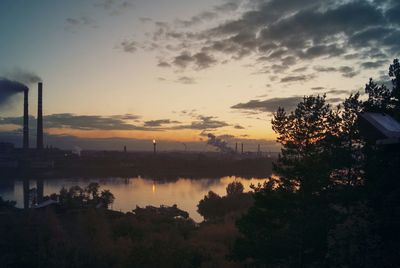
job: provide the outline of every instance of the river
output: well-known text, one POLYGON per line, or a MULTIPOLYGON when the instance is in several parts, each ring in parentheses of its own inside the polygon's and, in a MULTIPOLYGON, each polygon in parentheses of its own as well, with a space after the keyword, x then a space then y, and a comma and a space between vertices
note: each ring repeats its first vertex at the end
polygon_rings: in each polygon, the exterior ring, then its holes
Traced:
MULTIPOLYGON (((263 183, 266 179, 252 178, 250 179, 238 177, 206 178, 196 179, 180 178, 173 180, 163 180, 150 178, 135 177, 131 178, 112 178, 90 179, 86 178, 50 179, 43 181, 44 195, 49 195, 53 193, 58 193, 63 186, 67 188, 77 185, 84 187, 93 182, 99 183, 101 189, 109 189, 116 197, 111 209, 124 212, 132 211, 137 206, 143 207, 147 205, 151 205, 155 206, 166 205, 171 206, 175 204, 181 209, 187 211, 192 219, 200 223, 203 219, 201 215, 197 213, 197 203, 211 190, 220 195, 226 195, 226 186, 233 181, 239 181, 244 185, 245 191, 251 190, 250 185, 253 184, 263 183)), ((17 202, 17 207, 23 207, 23 180, 4 180, 3 178, 0 182, 0 195, 5 200, 13 200, 17 202)), ((30 188, 36 188, 36 180, 30 180, 30 188)))

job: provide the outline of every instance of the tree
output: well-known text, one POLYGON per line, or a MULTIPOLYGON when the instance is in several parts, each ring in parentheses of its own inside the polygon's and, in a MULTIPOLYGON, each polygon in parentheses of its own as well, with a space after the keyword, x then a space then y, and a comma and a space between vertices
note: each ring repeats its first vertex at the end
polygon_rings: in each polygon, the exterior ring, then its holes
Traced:
POLYGON ((378 84, 374 82, 372 78, 370 78, 369 82, 365 87, 365 91, 368 95, 368 99, 364 103, 364 110, 370 112, 385 113, 391 112, 391 106, 390 108, 391 98, 391 90, 389 89, 384 85, 378 85, 378 84))
POLYGON ((389 70, 389 76, 392 80, 392 86, 393 84, 392 93, 392 100, 394 107, 394 115, 396 118, 400 120, 400 63, 398 59, 394 59, 393 64, 390 65, 389 70))
POLYGON ((274 168, 280 176, 278 181, 271 181, 260 188, 256 188, 254 194, 255 204, 244 217, 237 222, 237 227, 244 236, 235 243, 234 255, 241 260, 250 257, 264 264, 286 267, 294 267, 325 266, 326 238, 329 228, 329 207, 327 201, 326 193, 331 184, 330 176, 332 167, 329 162, 332 150, 332 142, 338 137, 339 111, 333 111, 327 102, 325 96, 309 96, 303 98, 294 111, 287 114, 283 108, 279 108, 272 120, 272 128, 278 135, 277 139, 282 145, 281 154, 274 168))
POLYGON ((359 93, 350 95, 342 104, 334 109, 327 104, 324 96, 306 96, 291 113, 287 113, 283 108, 279 108, 272 121, 272 126, 277 135, 277 139, 282 145, 282 151, 274 170, 280 175, 279 180, 267 183, 262 187, 257 187, 254 194, 255 204, 244 217, 237 222, 237 227, 243 236, 237 240, 234 249, 234 256, 242 260, 250 258, 261 266, 282 267, 399 267, 398 257, 400 253, 398 249, 400 217, 400 145, 384 146, 365 142, 360 130, 358 117, 361 112, 382 112, 400 118, 400 63, 395 59, 389 69, 389 75, 392 79, 393 89, 377 84, 371 78, 365 89, 369 99, 361 102, 359 93))
POLYGON ((101 193, 100 198, 101 202, 103 202, 105 208, 108 208, 114 202, 115 198, 113 194, 112 194, 110 190, 103 190, 101 193))
POLYGON ((220 203, 221 197, 217 194, 212 191, 209 191, 207 195, 203 198, 205 199, 200 200, 199 204, 197 205, 199 214, 203 216, 206 220, 214 219, 220 216, 221 214, 221 208, 220 203))
POLYGON ((240 182, 235 181, 233 182, 228 184, 227 188, 226 186, 226 191, 228 196, 234 196, 240 194, 242 194, 244 190, 244 187, 242 183, 240 182))
POLYGON ((299 191, 303 192, 307 195, 318 192, 329 184, 329 170, 325 162, 327 149, 328 144, 323 141, 328 137, 332 136, 332 132, 336 129, 336 117, 330 106, 326 101, 326 96, 307 96, 300 102, 295 110, 288 115, 283 108, 279 108, 272 120, 272 128, 278 134, 277 141, 282 144, 281 154, 278 161, 278 164, 274 167, 278 174, 288 183, 299 185, 299 191))
POLYGON ((99 196, 99 189, 100 187, 98 183, 93 182, 91 183, 85 188, 85 192, 88 193, 90 199, 90 195, 92 199, 96 200, 99 196))

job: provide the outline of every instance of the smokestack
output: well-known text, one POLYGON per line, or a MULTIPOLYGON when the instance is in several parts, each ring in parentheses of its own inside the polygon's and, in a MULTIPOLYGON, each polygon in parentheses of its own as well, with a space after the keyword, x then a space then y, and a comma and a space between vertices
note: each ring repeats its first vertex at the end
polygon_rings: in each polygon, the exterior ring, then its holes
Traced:
POLYGON ((236 141, 235 150, 236 155, 238 152, 238 143, 236 141))
POLYGON ((243 155, 244 151, 244 145, 245 144, 241 143, 241 152, 243 155))
POLYGON ((153 153, 156 154, 156 145, 157 145, 155 140, 153 140, 153 153))
POLYGON ((28 150, 29 148, 29 120, 28 101, 28 89, 25 89, 24 92, 24 104, 23 123, 23 148, 24 150, 28 150))
POLYGON ((37 123, 37 148, 38 150, 42 150, 43 148, 43 119, 42 100, 42 82, 39 82, 38 85, 38 104, 37 123))

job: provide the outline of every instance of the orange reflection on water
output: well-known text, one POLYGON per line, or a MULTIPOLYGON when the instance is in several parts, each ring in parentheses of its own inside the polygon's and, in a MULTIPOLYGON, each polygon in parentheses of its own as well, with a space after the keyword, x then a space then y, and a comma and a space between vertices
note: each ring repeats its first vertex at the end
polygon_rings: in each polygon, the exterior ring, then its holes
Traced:
MULTIPOLYGON (((69 188, 76 185, 81 187, 85 187, 92 182, 96 182, 100 184, 101 189, 108 189, 115 195, 115 201, 113 205, 114 210, 126 212, 132 211, 137 206, 144 207, 148 205, 157 206, 164 205, 171 206, 175 204, 181 209, 187 211, 194 220, 198 222, 204 220, 197 212, 197 205, 202 198, 211 190, 219 195, 226 195, 226 188, 228 184, 234 181, 240 181, 244 186, 245 191, 250 191, 250 185, 253 184, 263 183, 266 179, 248 179, 237 177, 208 178, 196 179, 180 178, 173 180, 166 180, 150 178, 146 179, 139 177, 126 179, 126 178, 85 179, 83 178, 61 179, 52 179, 44 181, 44 194, 49 195, 53 193, 58 193, 62 187, 69 188), (151 193, 148 192, 151 188, 151 193)), ((23 186, 22 180, 13 182, 13 186, 6 190, 0 189, 0 194, 10 200, 16 200, 18 208, 23 206, 23 186)), ((31 180, 31 188, 36 182, 31 180)))

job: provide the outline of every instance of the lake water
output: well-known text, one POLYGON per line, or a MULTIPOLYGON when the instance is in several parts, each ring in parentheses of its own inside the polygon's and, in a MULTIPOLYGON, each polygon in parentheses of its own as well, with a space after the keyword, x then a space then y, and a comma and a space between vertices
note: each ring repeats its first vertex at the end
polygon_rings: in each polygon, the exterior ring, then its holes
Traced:
MULTIPOLYGON (((83 187, 87 186, 91 182, 96 182, 100 184, 101 189, 108 189, 115 195, 115 200, 112 209, 124 212, 132 211, 137 206, 143 207, 147 205, 159 206, 164 205, 171 206, 175 203, 181 209, 187 211, 195 221, 200 222, 204 219, 197 212, 197 203, 211 190, 220 195, 226 195, 226 186, 233 181, 239 181, 244 185, 245 191, 249 191, 251 184, 263 183, 266 179, 260 179, 256 178, 248 179, 237 177, 207 178, 197 179, 192 179, 180 178, 176 180, 154 180, 150 178, 135 177, 133 178, 123 178, 89 179, 85 178, 55 179, 44 180, 44 195, 49 195, 53 193, 58 193, 62 187, 68 188, 75 185, 83 187)), ((23 180, 0 180, 0 195, 6 200, 13 200, 17 202, 17 207, 23 207, 23 180)), ((30 180, 30 188, 36 188, 36 180, 30 180)))

